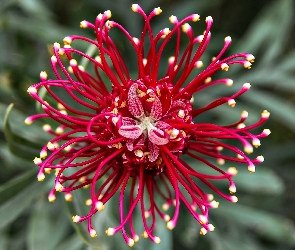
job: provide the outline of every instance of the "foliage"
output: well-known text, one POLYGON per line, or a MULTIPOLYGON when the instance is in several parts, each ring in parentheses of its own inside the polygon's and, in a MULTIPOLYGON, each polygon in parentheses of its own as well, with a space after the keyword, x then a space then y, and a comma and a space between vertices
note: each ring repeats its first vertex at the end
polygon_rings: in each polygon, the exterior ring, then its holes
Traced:
MULTIPOLYGON (((263 165, 257 167, 257 173, 251 175, 241 167, 235 179, 238 190, 239 204, 229 204, 221 201, 220 208, 212 211, 212 222, 216 227, 215 232, 207 234, 204 238, 198 235, 199 225, 193 221, 187 211, 181 209, 181 220, 172 232, 167 230, 164 224, 158 224, 157 231, 162 240, 161 245, 152 244, 143 238, 133 249, 163 249, 167 250, 178 249, 222 250, 239 249, 259 250, 264 249, 295 249, 295 234, 294 221, 295 201, 293 196, 295 179, 294 169, 295 103, 295 74, 294 17, 294 2, 290 0, 263 1, 248 0, 242 12, 235 12, 241 2, 224 0, 216 1, 188 0, 180 2, 176 0, 162 1, 137 1, 146 9, 161 6, 163 13, 154 24, 156 29, 167 25, 167 17, 172 14, 182 17, 195 11, 203 17, 211 14, 214 19, 213 39, 207 60, 223 45, 217 41, 230 34, 234 42, 230 52, 246 51, 255 55, 257 59, 251 71, 245 72, 231 67, 228 73, 235 83, 232 88, 217 88, 197 97, 199 102, 207 103, 218 95, 232 93, 244 82, 252 82, 252 88, 250 92, 238 100, 236 108, 220 107, 217 112, 212 112, 206 119, 220 123, 239 117, 241 111, 245 109, 250 113, 249 123, 256 120, 263 109, 271 111, 271 118, 267 125, 272 131, 270 138, 264 140, 262 148, 257 150, 257 154, 263 154, 266 160, 263 165)), ((122 250, 130 248, 122 243, 122 238, 119 234, 108 238, 103 231, 110 226, 118 225, 117 216, 111 209, 116 205, 116 201, 109 201, 105 210, 94 217, 99 238, 93 239, 87 235, 84 223, 72 225, 70 217, 77 213, 77 203, 84 203, 83 191, 70 203, 65 203, 60 195, 55 203, 48 203, 46 198, 53 179, 41 184, 36 179, 37 170, 32 161, 48 137, 41 131, 42 123, 33 123, 29 128, 22 124, 25 117, 35 112, 35 105, 25 91, 31 83, 38 82, 39 71, 50 68, 49 61, 50 48, 54 41, 60 42, 67 34, 88 32, 78 30, 77 24, 84 19, 93 20, 99 12, 109 9, 113 10, 113 17, 118 20, 133 34, 139 33, 137 16, 128 15, 131 4, 130 0, 98 1, 88 1, 2 0, 0 6, 0 96, 0 135, 0 249, 60 250, 67 249, 85 250, 96 249, 115 249, 119 245, 122 250), (11 102, 15 102, 15 108, 8 106, 11 102)), ((196 26, 195 32, 203 33, 201 24, 196 26)))

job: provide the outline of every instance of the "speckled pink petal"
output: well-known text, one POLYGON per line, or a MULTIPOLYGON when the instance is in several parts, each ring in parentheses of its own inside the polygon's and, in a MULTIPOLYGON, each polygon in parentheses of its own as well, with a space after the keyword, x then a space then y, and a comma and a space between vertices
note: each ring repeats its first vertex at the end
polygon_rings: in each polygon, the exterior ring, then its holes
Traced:
POLYGON ((154 144, 150 141, 148 141, 148 146, 150 153, 150 159, 149 157, 150 162, 152 162, 156 161, 159 155, 159 147, 154 144))
POLYGON ((122 125, 136 125, 136 121, 133 119, 129 117, 122 117, 122 125))
POLYGON ((134 144, 134 140, 127 140, 126 145, 127 149, 130 151, 132 151, 134 147, 133 142, 134 144))
POLYGON ((173 127, 167 123, 162 121, 159 121, 155 124, 157 128, 163 130, 168 129, 173 127))
POLYGON ((139 137, 142 133, 142 132, 141 128, 137 125, 124 125, 120 127, 118 131, 120 135, 121 135, 126 138, 131 139, 135 139, 139 137))
POLYGON ((138 85, 137 84, 133 84, 129 89, 128 94, 128 109, 133 116, 137 118, 138 118, 144 115, 144 112, 142 104, 136 93, 138 85))
POLYGON ((151 113, 150 116, 156 120, 160 119, 162 116, 162 105, 160 100, 157 95, 154 92, 150 93, 150 95, 153 99, 154 98, 153 104, 151 109, 151 113))
POLYGON ((164 132, 162 130, 155 128, 157 129, 151 129, 149 132, 148 136, 150 141, 154 144, 159 145, 163 145, 167 144, 169 140, 165 136, 164 132))

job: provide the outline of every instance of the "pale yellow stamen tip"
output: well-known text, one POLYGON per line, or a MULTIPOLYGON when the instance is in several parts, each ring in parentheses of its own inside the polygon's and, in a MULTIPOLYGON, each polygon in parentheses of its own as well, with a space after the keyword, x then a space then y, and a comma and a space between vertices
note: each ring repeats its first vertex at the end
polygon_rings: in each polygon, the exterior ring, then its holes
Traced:
POLYGON ((155 237, 154 241, 156 244, 160 244, 161 240, 159 237, 155 237))
POLYGON ((194 22, 196 22, 200 20, 200 15, 196 14, 194 14, 192 20, 194 22))
POLYGON ((43 163, 42 162, 41 158, 35 157, 33 161, 36 165, 43 163))
POLYGON ((212 78, 211 77, 207 77, 204 82, 206 84, 211 82, 212 80, 212 78))
POLYGON ((99 201, 98 201, 95 206, 97 207, 95 208, 99 211, 103 210, 104 209, 104 205, 103 202, 99 201))
POLYGON ((44 124, 42 127, 42 128, 45 132, 49 132, 51 130, 51 126, 48 124, 44 124))
POLYGON ((197 61, 194 66, 197 68, 202 68, 203 66, 203 62, 201 61, 197 61))
POLYGON ((251 84, 249 83, 244 83, 243 86, 243 88, 250 89, 251 88, 251 84))
POLYGON ((170 216, 167 214, 164 215, 164 220, 167 222, 171 221, 170 220, 170 216))
POLYGON ((78 69, 83 72, 84 70, 85 72, 85 70, 84 66, 80 65, 79 64, 78 69))
POLYGON ((72 221, 76 223, 79 222, 80 218, 80 216, 76 215, 72 217, 72 221))
POLYGON ((201 236, 202 235, 206 235, 207 234, 207 230, 205 228, 201 228, 200 231, 201 236))
POLYGON ((214 19, 210 16, 207 16, 205 20, 206 22, 210 22, 208 21, 212 22, 213 20, 214 19))
POLYGON ((187 23, 186 23, 182 25, 182 31, 185 33, 189 32, 191 30, 191 26, 187 23))
POLYGON ((248 165, 248 170, 250 173, 254 173, 255 171, 255 166, 254 165, 250 165, 249 167, 248 165))
POLYGON ((146 66, 147 64, 147 60, 148 59, 144 58, 143 58, 142 62, 143 60, 143 65, 146 66))
POLYGON ((112 14, 113 13, 109 10, 108 10, 104 12, 104 16, 105 14, 108 19, 111 18, 112 14))
POLYGON ((257 156, 257 160, 260 162, 264 162, 264 158, 261 154, 260 156, 257 156))
POLYGON ((44 181, 45 177, 44 173, 39 173, 37 177, 38 181, 40 182, 44 181))
POLYGON ((40 74, 40 78, 45 79, 46 80, 48 76, 46 72, 45 71, 41 71, 40 74))
POLYGON ((30 86, 27 90, 27 92, 33 94, 37 93, 37 88, 31 86, 31 88, 30 86))
POLYGON ((169 21, 173 24, 177 23, 177 17, 173 15, 172 14, 169 18, 169 21))
POLYGON ((268 135, 272 132, 268 129, 265 129, 264 128, 263 133, 268 135))
POLYGON ((106 234, 109 236, 110 236, 114 235, 115 231, 115 229, 113 228, 109 228, 106 230, 106 234))
POLYGON ((71 59, 70 61, 70 65, 73 67, 77 66, 78 64, 76 60, 75 59, 71 59))
POLYGON ((244 147, 244 151, 248 154, 254 153, 253 152, 253 147, 250 145, 248 145, 244 147))
POLYGON ((57 61, 57 60, 56 56, 52 56, 51 59, 52 62, 56 63, 57 61))
POLYGON ((245 61, 244 63, 244 67, 247 69, 250 69, 252 65, 249 61, 245 61))
POLYGON ((266 110, 264 110, 261 114, 262 118, 266 119, 270 116, 270 112, 269 112, 266 110))
POLYGON ((218 158, 217 160, 217 164, 222 165, 224 165, 225 164, 225 160, 221 158, 218 158))
POLYGON ((168 221, 166 225, 167 229, 171 230, 174 229, 175 225, 173 222, 174 221, 168 221))
POLYGON ((96 61, 101 64, 102 63, 101 58, 100 56, 96 56, 95 58, 95 62, 96 61))
POLYGON ((233 176, 237 175, 238 174, 238 170, 234 167, 229 167, 227 171, 227 173, 228 173, 233 176))
POLYGON ((134 245, 134 240, 133 239, 129 239, 128 245, 129 247, 133 247, 134 245))
POLYGON ((144 217, 147 219, 150 215, 151 214, 147 211, 144 212, 144 217))
POLYGON ((209 220, 205 217, 207 216, 201 215, 199 217, 201 224, 206 224, 208 221, 209 220))
POLYGON ((63 186, 62 187, 61 183, 57 182, 55 186, 55 190, 59 192, 62 190, 63 186))
POLYGON ((231 194, 236 193, 236 187, 235 186, 231 186, 230 185, 229 190, 231 194))
POLYGON ((90 235, 92 238, 97 237, 97 233, 96 230, 92 229, 91 229, 89 233, 90 233, 90 235))
POLYGON ((165 202, 162 206, 162 210, 165 211, 167 211, 169 209, 169 205, 166 203, 165 202))
POLYGON ((235 107, 236 103, 234 99, 230 99, 228 102, 228 105, 231 107, 235 107))
POLYGON ((231 42, 232 40, 230 36, 226 36, 228 37, 225 37, 224 41, 227 43, 231 42))
POLYGON ((40 154, 40 158, 44 158, 43 159, 47 157, 47 152, 45 151, 41 151, 40 154))
POLYGON ((54 143, 50 142, 47 143, 47 148, 50 150, 54 150, 56 148, 54 143))
POLYGON ((140 42, 138 38, 134 37, 132 39, 137 46, 140 42))
POLYGON ((72 195, 70 193, 66 193, 65 196, 65 200, 68 201, 72 201, 72 195))
POLYGON ((237 125, 237 128, 240 129, 245 128, 247 126, 243 123, 241 123, 237 125))
POLYGON ((140 238, 139 237, 138 235, 134 235, 133 238, 134 242, 138 242, 140 238))
POLYGON ((180 118, 184 118, 185 117, 185 113, 184 110, 179 110, 178 115, 180 118))
POLYGON ((233 84, 233 80, 232 79, 228 79, 226 82, 227 87, 228 86, 232 86, 233 84))
POLYGON ((219 202, 218 202, 214 200, 210 202, 210 206, 213 208, 218 208, 219 206, 219 202))
POLYGON ((252 63, 254 62, 255 58, 252 54, 248 54, 246 57, 246 60, 252 63))
POLYGON ((252 145, 257 148, 258 147, 261 145, 260 140, 257 138, 255 138, 254 140, 253 138, 252 145))
POLYGON ((228 71, 229 67, 229 65, 225 63, 222 63, 221 65, 221 69, 225 71, 228 71))
POLYGON ((92 205, 92 200, 91 199, 87 199, 85 202, 86 205, 88 206, 92 205))
POLYGON ((58 48, 56 49, 60 49, 60 47, 61 47, 59 43, 55 42, 53 45, 53 47, 58 48))
POLYGON ((208 227, 209 231, 212 231, 210 232, 214 231, 215 228, 214 225, 210 224, 208 224, 208 227))
POLYGON ((162 13, 162 9, 159 7, 155 8, 154 11, 155 15, 158 15, 162 13))
POLYGON ((137 4, 132 4, 131 8, 133 12, 137 12, 139 8, 139 5, 137 4))
POLYGON ((209 201, 213 201, 214 197, 212 194, 207 194, 207 200, 209 201))
POLYGON ((87 28, 87 22, 85 20, 80 22, 80 27, 83 28, 87 28))
POLYGON ((143 239, 144 238, 148 238, 148 235, 146 231, 145 230, 142 234, 143 239))
POLYGON ((48 197, 48 201, 50 202, 54 202, 56 200, 56 196, 54 194, 50 194, 48 197))
POLYGON ((31 125, 33 121, 29 118, 26 118, 24 122, 26 125, 31 125))
POLYGON ((234 203, 238 202, 238 200, 237 196, 232 196, 231 199, 232 202, 234 203))

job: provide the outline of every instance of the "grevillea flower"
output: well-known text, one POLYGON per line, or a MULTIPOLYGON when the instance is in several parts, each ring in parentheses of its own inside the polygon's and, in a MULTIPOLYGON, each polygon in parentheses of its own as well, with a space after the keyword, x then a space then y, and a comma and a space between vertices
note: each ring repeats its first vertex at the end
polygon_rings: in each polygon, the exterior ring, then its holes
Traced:
POLYGON ((227 71, 232 64, 238 64, 249 69, 255 57, 247 53, 242 53, 223 58, 225 52, 231 43, 231 38, 226 36, 222 49, 203 71, 193 73, 203 66, 201 58, 211 38, 210 29, 214 20, 209 16, 205 19, 206 29, 202 35, 195 36, 189 22, 199 22, 199 15, 193 14, 179 21, 175 15, 168 18, 172 24, 172 29, 164 28, 156 34, 152 31, 150 20, 161 13, 161 8, 156 8, 147 16, 138 4, 133 4, 131 9, 143 17, 144 25, 140 39, 133 37, 119 23, 109 20, 112 12, 108 11, 98 15, 94 24, 83 20, 80 27, 93 29, 96 40, 76 35, 65 37, 63 48, 55 42, 51 62, 56 79, 48 79, 45 71, 40 74, 41 81, 28 88, 28 93, 42 105, 44 113, 33 115, 26 119, 27 125, 40 118, 49 118, 55 122, 42 128, 54 137, 41 150, 40 157, 33 160, 39 168, 38 180, 42 181, 47 173, 54 168, 56 175, 54 187, 49 194, 49 201, 54 201, 56 191, 64 192, 66 200, 71 201, 73 190, 89 186, 90 190, 86 203, 89 207, 89 213, 85 215, 77 215, 72 218, 74 222, 88 221, 88 232, 93 237, 97 236, 92 224, 92 218, 117 192, 119 196, 119 206, 120 224, 107 229, 106 233, 111 236, 121 231, 126 242, 130 247, 140 239, 133 227, 133 217, 136 206, 140 208, 144 230, 142 236, 160 244, 160 238, 154 235, 156 223, 156 214, 167 222, 167 229, 175 228, 179 215, 180 204, 186 207, 194 218, 201 226, 200 234, 215 230, 208 218, 210 208, 215 208, 219 205, 208 192, 200 188, 205 185, 215 193, 232 202, 237 202, 237 196, 231 195, 237 191, 232 177, 238 172, 233 166, 226 171, 212 163, 212 159, 221 164, 225 162, 245 163, 251 173, 255 171, 254 165, 263 161, 263 157, 249 158, 254 148, 260 145, 260 139, 269 135, 270 131, 265 129, 257 135, 250 132, 268 120, 269 112, 263 110, 260 121, 252 125, 244 125, 249 114, 244 110, 237 122, 227 125, 219 125, 205 122, 195 122, 196 117, 223 104, 235 106, 235 99, 250 89, 250 83, 245 83, 237 93, 227 97, 221 97, 203 106, 197 100, 193 101, 193 95, 213 86, 221 84, 231 86, 233 81, 227 78, 215 80, 214 73, 220 70, 227 71), (137 56, 138 74, 136 78, 132 79, 122 56, 118 48, 110 35, 112 29, 118 29, 129 41, 137 56), (97 56, 93 58, 86 53, 73 48, 69 45, 76 40, 85 42, 95 47, 97 56), (161 76, 158 68, 163 62, 163 51, 168 44, 175 47, 174 53, 168 60, 166 73, 161 76), (223 193, 212 183, 218 180, 228 180, 230 194, 223 193), (77 56, 82 57, 91 65, 87 70, 76 61, 77 56), (183 159, 183 155, 193 159, 200 168, 192 167, 183 159), (188 44, 182 54, 180 50, 182 40, 188 40, 188 44), (210 174, 201 172, 201 165, 216 172, 210 174), (46 89, 49 99, 45 101, 39 88, 46 89), (244 150, 232 145, 232 141, 240 143, 244 150), (111 90, 107 89, 106 82, 111 82, 111 90))

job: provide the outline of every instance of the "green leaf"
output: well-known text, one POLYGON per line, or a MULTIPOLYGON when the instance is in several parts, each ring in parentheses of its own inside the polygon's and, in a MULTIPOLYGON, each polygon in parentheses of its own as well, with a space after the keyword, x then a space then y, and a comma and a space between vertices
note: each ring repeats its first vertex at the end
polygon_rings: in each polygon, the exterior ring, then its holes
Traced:
POLYGON ((32 160, 37 155, 39 155, 39 151, 40 145, 31 141, 28 140, 18 135, 12 131, 9 121, 9 116, 12 110, 14 104, 10 104, 7 108, 6 113, 4 119, 4 133, 7 144, 12 153, 19 157, 24 158, 22 159, 32 160))
POLYGON ((31 250, 40 250, 38 249, 51 250, 55 249, 60 242, 66 235, 68 233, 69 225, 68 220, 63 210, 60 210, 61 202, 52 203, 48 203, 47 199, 43 197, 34 205, 34 210, 31 216, 28 230, 27 239, 27 248, 31 250))
POLYGON ((8 240, 9 242, 8 234, 4 231, 6 230, 1 229, 3 230, 0 230, 0 249, 8 249, 8 240))
POLYGON ((13 197, 17 195, 23 190, 30 185, 30 184, 35 182, 36 180, 36 170, 32 170, 32 171, 26 173, 4 184, 0 186, 0 206, 13 197))
POLYGON ((84 245, 84 244, 79 237, 75 234, 73 235, 72 235, 62 242, 55 250, 82 250, 82 248, 84 245))
POLYGON ((0 206, 0 229, 4 227, 16 219, 24 210, 30 206, 32 201, 41 190, 38 186, 41 184, 36 181, 24 189, 22 189, 17 195, 11 196, 13 197, 0 206))
POLYGON ((236 183, 238 190, 241 190, 255 194, 261 194, 278 195, 283 193, 285 188, 283 181, 279 176, 277 176, 275 172, 270 169, 267 168, 261 165, 257 166, 256 171, 254 174, 250 174, 248 170, 245 168, 239 168, 238 170, 238 174, 233 178, 236 183))
POLYGON ((230 220, 234 220, 241 225, 249 228, 253 231, 260 235, 273 241, 284 242, 293 246, 295 246, 295 229, 294 225, 292 221, 286 218, 275 214, 252 208, 243 205, 235 204, 223 203, 218 209, 219 216, 223 216, 230 220))
MULTIPOLYGON (((282 122, 293 131, 295 131, 295 105, 286 102, 286 99, 273 94, 264 92, 259 90, 255 90, 257 91, 252 91, 251 94, 247 95, 247 99, 249 102, 250 100, 253 105, 262 106, 268 110, 272 115, 274 119, 280 120, 282 122)), ((244 99, 244 96, 240 97, 244 99)))

